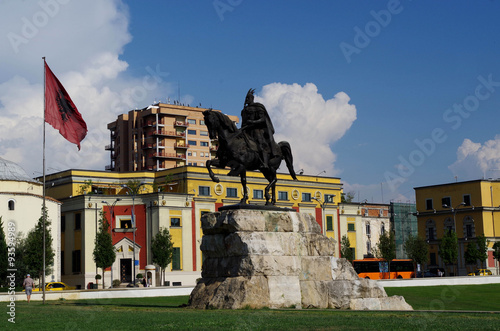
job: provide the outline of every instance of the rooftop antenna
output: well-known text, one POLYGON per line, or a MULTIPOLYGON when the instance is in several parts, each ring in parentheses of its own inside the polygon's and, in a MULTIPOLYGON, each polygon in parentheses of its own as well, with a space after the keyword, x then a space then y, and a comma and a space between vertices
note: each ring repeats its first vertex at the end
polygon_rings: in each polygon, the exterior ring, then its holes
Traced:
POLYGON ((179 104, 181 100, 180 95, 180 84, 178 81, 178 96, 179 104))

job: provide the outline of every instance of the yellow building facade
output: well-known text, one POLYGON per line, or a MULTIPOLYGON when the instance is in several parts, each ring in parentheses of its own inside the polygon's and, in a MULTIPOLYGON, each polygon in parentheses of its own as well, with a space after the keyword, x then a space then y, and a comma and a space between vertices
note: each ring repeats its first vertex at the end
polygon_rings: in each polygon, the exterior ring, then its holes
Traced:
MULTIPOLYGON (((163 279, 156 279, 156 284, 193 285, 200 276, 203 258, 199 248, 202 236, 200 219, 204 213, 217 211, 219 207, 238 203, 243 195, 239 177, 226 176, 228 170, 218 169, 213 170, 220 179, 219 183, 212 182, 205 167, 184 166, 155 172, 119 172, 68 170, 47 176, 47 194, 62 202, 62 218, 65 222, 63 231, 64 243, 61 248, 64 259, 62 274, 63 281, 82 288, 95 281, 96 268, 92 255, 100 212, 104 210, 111 225, 113 243, 119 253, 113 266, 105 276, 107 285, 113 279, 118 279, 125 283, 131 280, 135 260, 136 273, 145 271, 145 267, 152 264, 151 239, 163 228, 169 228, 174 245, 174 258, 163 279), (133 187, 143 183, 135 195, 122 185, 133 187), (130 226, 131 211, 135 209, 136 227, 130 226)), ((313 215, 327 236, 338 240, 338 206, 342 191, 342 185, 339 178, 298 175, 298 181, 293 181, 288 174, 279 174, 276 189, 278 207, 290 208, 313 215)), ((247 172, 247 184, 250 204, 265 205, 264 190, 268 182, 260 172, 247 172)))
POLYGON ((418 232, 421 237, 426 239, 429 244, 429 266, 435 266, 444 267, 439 254, 439 244, 446 230, 454 230, 457 234, 459 247, 458 262, 458 275, 465 275, 468 271, 464 259, 464 253, 469 242, 473 242, 478 235, 484 235, 489 242, 488 257, 485 267, 490 269, 493 273, 498 274, 498 267, 493 257, 492 248, 493 244, 500 240, 500 180, 475 180, 469 181, 421 187, 415 187, 418 225, 418 232))

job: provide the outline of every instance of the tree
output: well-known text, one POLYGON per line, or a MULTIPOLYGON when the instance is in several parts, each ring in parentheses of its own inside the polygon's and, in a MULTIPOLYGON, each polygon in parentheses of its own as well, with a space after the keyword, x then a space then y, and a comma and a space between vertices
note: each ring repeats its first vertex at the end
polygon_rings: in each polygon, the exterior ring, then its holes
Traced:
POLYGON ((352 263, 352 262, 354 258, 354 253, 351 247, 349 239, 347 235, 344 235, 341 240, 341 257, 342 257, 346 259, 352 263))
POLYGON ((3 223, 1 215, 0 218, 0 278, 0 284, 5 284, 8 274, 7 269, 9 269, 8 264, 8 251, 5 233, 3 227, 3 223))
POLYGON ((109 230, 109 224, 105 216, 105 212, 101 211, 100 214, 99 225, 99 229, 95 239, 95 245, 93 253, 93 258, 95 263, 97 267, 102 269, 102 278, 103 288, 105 288, 105 284, 104 275, 106 268, 111 267, 116 258, 116 252, 113 245, 111 235, 108 230, 109 230))
POLYGON ((375 251, 377 257, 385 260, 388 264, 388 270, 390 274, 390 269, 391 261, 396 258, 396 248, 394 232, 392 231, 386 231, 384 234, 380 235, 376 250, 375 251))
POLYGON ((425 240, 417 236, 410 234, 404 244, 404 249, 408 257, 414 261, 414 263, 422 265, 428 261, 428 246, 425 240))
POLYGON ((349 192, 345 193, 341 193, 341 203, 351 203, 353 200, 355 196, 355 193, 353 192, 349 192))
POLYGON ((151 242, 152 262, 160 267, 160 271, 161 279, 163 280, 165 268, 172 262, 173 246, 172 237, 167 228, 160 228, 160 230, 154 237, 151 242))
POLYGON ((22 232, 18 232, 16 237, 15 246, 16 259, 15 263, 15 267, 18 275, 21 275, 21 277, 16 277, 16 286, 22 286, 24 280, 24 276, 31 272, 27 266, 24 257, 26 256, 25 251, 26 253, 26 240, 24 237, 22 232))
POLYGON ((34 275, 38 275, 38 278, 41 279, 43 274, 43 238, 44 240, 43 231, 43 221, 45 217, 45 221, 45 275, 51 274, 55 253, 52 247, 52 238, 50 228, 51 222, 47 215, 47 208, 42 208, 42 215, 35 226, 35 228, 29 231, 23 245, 24 245, 23 260, 29 273, 34 275))
POLYGON ((467 245, 466 251, 464 253, 464 258, 467 266, 468 265, 476 265, 477 267, 477 263, 479 252, 477 248, 477 243, 475 242, 469 242, 467 245))
POLYGON ((478 253, 477 258, 481 263, 481 268, 483 268, 484 264, 488 257, 488 241, 484 235, 485 234, 483 234, 476 237, 476 241, 478 253))
POLYGON ((455 232, 450 230, 446 232, 441 241, 439 245, 439 255, 443 261, 447 265, 451 265, 456 263, 458 256, 458 241, 457 236, 455 232))

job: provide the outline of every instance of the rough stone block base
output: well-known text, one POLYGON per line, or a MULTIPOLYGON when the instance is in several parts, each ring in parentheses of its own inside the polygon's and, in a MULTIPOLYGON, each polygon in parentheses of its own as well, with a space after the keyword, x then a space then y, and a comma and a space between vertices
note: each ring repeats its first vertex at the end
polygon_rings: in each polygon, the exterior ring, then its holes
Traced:
POLYGON ((385 290, 374 280, 360 279, 348 261, 334 257, 335 241, 322 235, 319 226, 311 215, 292 212, 266 211, 237 209, 203 215, 202 220, 202 227, 204 234, 201 246, 205 259, 202 269, 202 277, 190 296, 190 307, 203 309, 212 308, 224 309, 265 308, 324 308, 370 310, 413 310, 401 296, 387 297, 385 290))

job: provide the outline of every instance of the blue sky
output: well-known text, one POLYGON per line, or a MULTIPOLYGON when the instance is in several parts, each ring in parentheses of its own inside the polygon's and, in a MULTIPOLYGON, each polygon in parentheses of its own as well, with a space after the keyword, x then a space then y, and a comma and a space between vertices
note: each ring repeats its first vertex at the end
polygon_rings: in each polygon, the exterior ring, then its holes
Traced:
POLYGON ((37 124, 42 115, 42 56, 46 56, 48 64, 66 87, 89 126, 89 134, 79 153, 48 126, 48 142, 55 150, 48 162, 49 172, 71 168, 103 169, 110 159, 103 146, 109 142, 105 124, 130 109, 144 107, 158 100, 178 99, 187 104, 219 109, 228 114, 239 116, 247 89, 255 88, 259 101, 265 104, 273 119, 279 140, 290 140, 295 156, 295 167, 312 176, 325 170, 327 176, 340 177, 346 190, 356 193, 356 199, 377 202, 414 201, 414 187, 448 182, 500 176, 500 138, 499 134, 500 84, 499 1, 250 1, 246 0, 186 1, 73 1, 51 0, 18 2, 0 0, 0 156, 19 163, 29 172, 39 175, 41 171, 41 125, 37 124))

